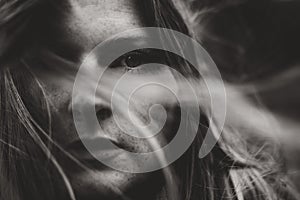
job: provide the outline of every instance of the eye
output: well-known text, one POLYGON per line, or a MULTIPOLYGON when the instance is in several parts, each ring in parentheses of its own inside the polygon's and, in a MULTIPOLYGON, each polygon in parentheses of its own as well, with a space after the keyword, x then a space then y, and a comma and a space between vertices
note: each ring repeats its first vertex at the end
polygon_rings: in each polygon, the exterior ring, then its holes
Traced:
POLYGON ((128 71, 134 70, 138 70, 139 68, 139 66, 149 63, 162 63, 162 64, 166 63, 165 57, 163 53, 159 51, 156 51, 148 49, 144 49, 142 50, 138 50, 130 52, 120 57, 113 62, 110 66, 110 68, 119 68, 121 67, 128 71))
POLYGON ((123 61, 124 66, 128 68, 129 69, 131 69, 139 66, 145 63, 145 57, 142 53, 136 52, 134 53, 132 53, 128 55, 126 55, 123 61))

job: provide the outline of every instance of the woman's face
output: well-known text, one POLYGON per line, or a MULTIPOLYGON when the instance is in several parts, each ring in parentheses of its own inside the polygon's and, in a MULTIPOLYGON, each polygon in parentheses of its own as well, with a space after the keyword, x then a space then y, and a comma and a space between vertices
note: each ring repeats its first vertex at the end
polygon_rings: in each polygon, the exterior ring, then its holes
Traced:
MULTIPOLYGON (((162 192, 163 179, 160 172, 147 173, 143 174, 135 174, 127 173, 112 169, 95 160, 84 147, 81 143, 74 125, 71 102, 72 102, 72 84, 65 84, 66 74, 47 74, 40 71, 37 74, 45 89, 47 97, 50 101, 53 112, 53 139, 59 143, 62 147, 90 169, 83 169, 70 160, 61 155, 63 159, 60 160, 64 169, 68 176, 78 198, 86 200, 93 199, 117 199, 118 193, 124 196, 124 194, 135 199, 155 199, 158 194, 162 192)), ((97 45, 111 36, 124 31, 145 26, 144 21, 140 16, 140 11, 137 4, 140 1, 126 0, 70 0, 70 9, 59 30, 63 33, 59 41, 69 40, 77 46, 78 57, 80 61, 74 66, 75 72, 88 53, 97 45)), ((95 106, 99 124, 103 130, 99 131, 92 135, 83 135, 87 140, 91 140, 99 138, 107 138, 126 150, 134 152, 149 152, 151 148, 148 139, 137 138, 124 133, 117 125, 114 120, 109 104, 98 101, 95 106)), ((167 121, 162 131, 153 138, 158 141, 160 145, 166 144, 167 138, 171 138, 175 122, 174 115, 177 110, 170 106, 167 110, 167 121)), ((148 99, 146 95, 141 104, 137 106, 138 110, 135 111, 142 121, 147 121, 148 117, 148 108, 155 103, 154 93, 150 95, 148 99)), ((112 69, 121 72, 126 71, 126 65, 135 64, 140 61, 125 58, 120 67, 112 69)), ((145 74, 157 73, 150 70, 138 69, 140 70, 131 69, 132 76, 142 76, 145 74)), ((131 131, 138 131, 127 119, 121 117, 122 126, 131 131)), ((82 96, 79 93, 80 99, 72 103, 80 104, 89 103, 88 97, 82 96)), ((114 162, 119 163, 126 162, 127 157, 117 156, 113 156, 114 162)), ((73 51, 73 49, 65 47, 64 52, 73 51)), ((159 73, 169 73, 169 70, 161 70, 159 73)), ((91 67, 89 72, 93 73, 93 67, 91 67)), ((156 92, 160 90, 159 88, 153 88, 156 92)), ((168 96, 168 92, 164 92, 165 97, 168 96)), ((151 91, 151 88, 147 88, 146 91, 151 91)))

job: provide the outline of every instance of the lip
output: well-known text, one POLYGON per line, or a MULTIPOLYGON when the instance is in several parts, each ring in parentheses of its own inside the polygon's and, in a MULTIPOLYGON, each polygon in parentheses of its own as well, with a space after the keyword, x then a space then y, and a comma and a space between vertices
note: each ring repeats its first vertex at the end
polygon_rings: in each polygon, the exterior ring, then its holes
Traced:
POLYGON ((121 149, 119 148, 120 146, 118 143, 110 139, 103 137, 98 137, 94 138, 83 138, 76 140, 68 145, 65 149, 81 161, 87 161, 89 162, 97 160, 100 161, 108 160, 116 158, 120 153, 121 149))

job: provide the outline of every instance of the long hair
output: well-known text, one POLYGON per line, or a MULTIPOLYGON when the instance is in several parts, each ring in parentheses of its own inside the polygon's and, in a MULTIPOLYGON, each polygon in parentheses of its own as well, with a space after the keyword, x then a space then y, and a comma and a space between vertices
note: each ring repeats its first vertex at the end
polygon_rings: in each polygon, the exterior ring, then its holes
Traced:
MULTIPOLYGON (((52 127, 52 113, 42 85, 22 60, 31 53, 35 53, 41 42, 50 51, 58 48, 45 43, 45 37, 50 35, 48 31, 57 28, 55 23, 50 21, 57 20, 58 24, 63 16, 64 10, 58 7, 59 2, 40 0, 21 1, 8 0, 0 2, 0 39, 1 43, 0 56, 0 161, 0 199, 16 200, 39 199, 76 199, 71 185, 61 166, 52 152, 57 149, 62 151, 51 137, 52 127)), ((201 199, 205 200, 234 199, 240 200, 249 199, 273 200, 278 199, 296 199, 292 188, 281 171, 279 151, 273 143, 268 144, 263 140, 245 137, 252 132, 267 131, 252 123, 250 118, 233 123, 229 120, 225 125, 222 136, 210 154, 202 159, 198 159, 198 153, 203 141, 207 127, 210 125, 204 116, 199 131, 192 145, 174 165, 173 173, 176 178, 174 183, 165 182, 171 185, 168 189, 180 192, 178 199, 184 199, 188 200, 201 199)), ((179 12, 179 3, 175 1, 169 1, 153 0, 140 3, 147 6, 147 17, 152 26, 168 28, 193 36, 194 34, 183 14, 179 12)), ((255 106, 249 103, 245 98, 235 96, 235 109, 251 109, 255 106)), ((52 52, 66 60, 76 57, 76 55, 64 55, 58 51, 52 52)), ((187 63, 182 70, 186 73, 192 73, 187 63)), ((72 157, 64 152, 67 156, 72 157)))

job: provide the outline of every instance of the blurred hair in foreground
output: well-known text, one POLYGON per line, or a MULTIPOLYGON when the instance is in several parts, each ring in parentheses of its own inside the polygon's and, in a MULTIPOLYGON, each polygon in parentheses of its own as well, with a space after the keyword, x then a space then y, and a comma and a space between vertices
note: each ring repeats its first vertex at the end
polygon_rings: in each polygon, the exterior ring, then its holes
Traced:
MULTIPOLYGON (((73 84, 74 78, 69 68, 77 62, 75 54, 63 55, 61 48, 70 46, 69 41, 61 41, 58 46, 47 43, 48 37, 56 43, 57 31, 57 25, 64 16, 64 11, 69 8, 66 3, 61 1, 35 0, 22 1, 8 0, 0 0, 0 66, 1 70, 0 79, 0 199, 15 200, 40 199, 77 199, 69 179, 65 173, 68 169, 64 169, 56 157, 56 152, 62 153, 82 168, 87 168, 66 151, 52 138, 53 114, 49 101, 42 85, 31 69, 30 61, 33 57, 38 59, 38 65, 55 73, 65 73, 66 81, 60 84, 73 84), (62 68, 57 66, 66 66, 62 68)), ((181 72, 194 82, 193 86, 198 93, 201 113, 201 122, 190 122, 199 124, 199 130, 193 143, 180 159, 170 166, 162 170, 165 175, 165 181, 166 199, 205 200, 233 199, 242 200, 289 200, 298 199, 297 193, 286 177, 280 147, 281 143, 288 145, 293 142, 293 138, 284 136, 276 116, 267 110, 256 98, 257 91, 252 84, 226 83, 227 97, 227 116, 222 135, 214 149, 205 158, 199 159, 198 154, 208 127, 213 125, 208 123, 209 114, 209 95, 200 77, 194 73, 187 62, 175 59, 170 61, 181 72)), ((210 6, 197 10, 190 10, 185 2, 177 0, 151 0, 140 3, 140 9, 148 8, 146 14, 152 26, 173 29, 201 40, 201 34, 195 32, 194 26, 200 26, 198 21, 190 20, 192 14, 201 20, 201 14, 210 11, 210 6)), ((116 187, 114 192, 124 199, 130 199, 116 187)), ((180 91, 185 91, 185 86, 179 79, 176 83, 180 91)), ((221 89, 216 87, 213 92, 217 94, 221 89)), ((109 77, 107 77, 107 87, 110 88, 109 77)), ((190 5, 195 5, 199 1, 192 1, 190 5)), ((95 82, 91 79, 87 86, 95 82)), ((167 101, 172 107, 173 101, 167 101)), ((219 123, 213 120, 209 123, 219 123)), ((187 95, 186 102, 190 101, 187 95)))

